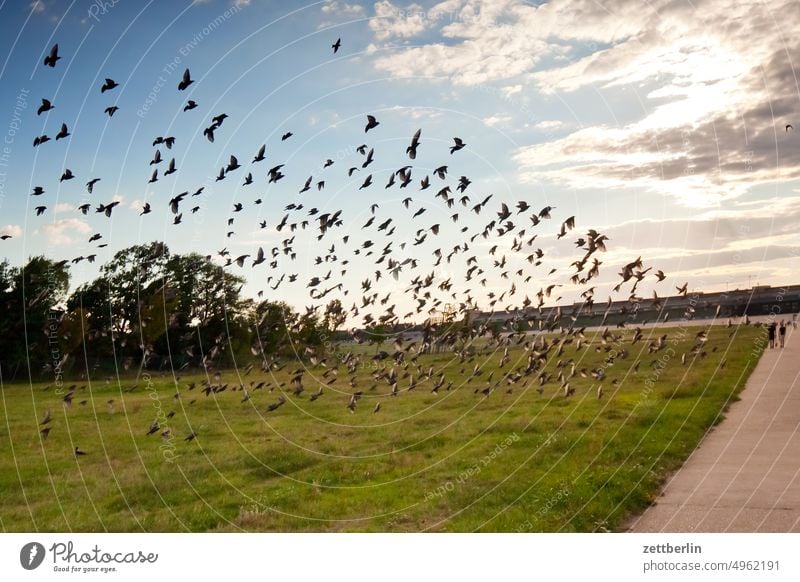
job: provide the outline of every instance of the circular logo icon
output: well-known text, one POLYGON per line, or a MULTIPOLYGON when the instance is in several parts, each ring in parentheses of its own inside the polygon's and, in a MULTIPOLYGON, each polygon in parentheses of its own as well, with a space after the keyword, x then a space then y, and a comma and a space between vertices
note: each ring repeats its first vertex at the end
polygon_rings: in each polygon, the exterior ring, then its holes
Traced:
POLYGON ((23 568, 27 570, 33 570, 40 566, 45 557, 45 549, 43 545, 37 542, 30 542, 23 546, 20 552, 20 562, 23 568))

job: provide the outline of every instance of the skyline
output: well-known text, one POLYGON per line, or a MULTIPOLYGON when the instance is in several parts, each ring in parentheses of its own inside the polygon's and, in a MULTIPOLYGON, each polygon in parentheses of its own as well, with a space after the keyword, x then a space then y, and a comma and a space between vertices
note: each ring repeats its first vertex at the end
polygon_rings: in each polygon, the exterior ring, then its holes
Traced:
MULTIPOLYGON (((268 3, 212 1, 142 8, 131 3, 39 2, 25 6, 0 5, 7 58, 0 69, 4 85, 0 106, 6 120, 0 200, 0 233, 14 236, 2 243, 2 255, 17 265, 36 253, 61 260, 94 252, 86 239, 99 232, 109 247, 97 252, 98 265, 129 244, 162 239, 173 251, 211 254, 227 245, 234 256, 277 245, 282 237, 273 228, 290 202, 330 210, 343 209, 353 233, 369 218, 368 205, 375 201, 394 216, 405 193, 382 189, 389 172, 405 164, 403 150, 414 131, 422 127, 420 173, 450 163, 449 181, 468 174, 474 199, 493 194, 496 202, 526 200, 534 210, 551 205, 555 210, 539 244, 549 259, 572 258, 571 241, 593 227, 609 238, 595 295, 604 300, 619 267, 638 257, 669 274, 668 282, 708 291, 792 283, 800 241, 793 228, 800 214, 797 180, 799 144, 790 125, 798 90, 790 59, 798 44, 786 44, 775 16, 788 2, 767 2, 747 16, 732 2, 700 2, 691 16, 676 2, 651 2, 652 11, 632 11, 633 2, 552 2, 540 4, 459 0, 419 4, 317 2, 284 12, 268 3), (161 150, 166 160, 175 155, 179 173, 174 182, 147 183, 152 136, 178 135, 175 151, 161 150), (214 186, 214 176, 234 153, 245 166, 263 143, 268 155, 252 186, 242 186, 246 166, 230 181, 214 186), (200 212, 175 229, 165 208, 172 196, 206 184, 200 212), (366 139, 376 149, 375 184, 366 194, 358 190, 366 172, 342 177, 343 168, 364 159, 354 149, 366 139), (247 205, 258 196, 265 201, 229 239, 222 222, 236 202, 247 205), (322 191, 297 195, 308 174, 319 175, 327 157, 338 171, 322 191), (63 122, 72 134, 66 147, 52 142, 32 149, 29 142, 42 132, 54 135, 63 122), (81 202, 105 203, 120 200, 112 220, 75 210, 81 202), (201 129, 221 111, 230 116, 213 146, 205 142, 201 129), (577 225, 568 241, 551 241, 561 221, 574 214, 577 225), (63 59, 53 71, 40 65, 52 43, 59 42, 63 59), (285 180, 265 186, 267 168, 286 162, 285 180), (196 81, 185 96, 174 90, 185 67, 196 81), (363 124, 367 114, 376 115, 381 125, 364 137, 363 124), (77 179, 59 186, 58 177, 65 167, 74 168, 77 179), (446 151, 457 134, 468 146, 452 156, 446 151), (44 96, 57 106, 39 117, 34 113, 44 96), (98 90, 107 76, 121 85, 106 95, 98 90), (33 207, 44 200, 49 207, 44 217, 33 217, 33 207), (101 177, 93 195, 86 194, 84 181, 101 177), (183 113, 186 98, 197 99, 199 109, 183 113), (139 217, 142 203, 152 203, 154 215, 139 217), (102 110, 113 103, 121 108, 111 119, 102 110), (29 196, 36 184, 46 188, 40 199, 29 196), (342 48, 334 55, 328 46, 341 36, 342 48)), ((448 219, 427 192, 408 192, 429 206, 425 226, 448 219)), ((83 262, 72 268, 73 286, 96 277, 96 267, 83 262)), ((413 228, 398 219, 397 242, 413 240, 413 228)), ((458 228, 439 235, 442 249, 459 241, 458 228)), ((530 289, 563 281, 563 272, 535 280, 530 289)), ((285 285, 273 298, 304 305, 285 285)), ((323 252, 309 243, 297 256, 308 261, 323 252)), ((262 288, 247 269, 249 296, 262 288)), ((490 238, 475 245, 483 253, 496 242, 490 238)), ((487 291, 506 287, 490 279, 487 291)), ((351 273, 358 282, 367 271, 351 273)))

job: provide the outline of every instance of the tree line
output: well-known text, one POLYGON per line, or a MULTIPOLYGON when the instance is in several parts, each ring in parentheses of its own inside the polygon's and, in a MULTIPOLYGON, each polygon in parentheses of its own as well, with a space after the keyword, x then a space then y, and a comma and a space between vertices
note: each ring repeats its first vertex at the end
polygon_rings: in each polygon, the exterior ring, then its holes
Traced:
POLYGON ((245 279, 216 264, 208 257, 194 253, 173 255, 162 241, 125 248, 100 267, 100 276, 70 291, 69 262, 34 256, 22 267, 12 267, 6 259, 0 264, 0 372, 4 381, 29 378, 35 381, 49 374, 77 375, 95 370, 120 371, 147 369, 222 368, 257 361, 265 364, 277 357, 296 356, 306 351, 330 348, 346 318, 341 303, 336 299, 321 308, 300 313, 284 302, 258 301, 242 296, 245 279))

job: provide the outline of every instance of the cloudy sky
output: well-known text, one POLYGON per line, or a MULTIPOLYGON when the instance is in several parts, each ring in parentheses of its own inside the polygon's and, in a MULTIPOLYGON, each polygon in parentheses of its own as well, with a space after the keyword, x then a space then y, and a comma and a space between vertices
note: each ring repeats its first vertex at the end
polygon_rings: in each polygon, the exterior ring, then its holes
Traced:
MULTIPOLYGON (((307 4, 244 0, 162 2, 37 0, 33 3, 0 1, 0 134, 0 233, 14 236, 0 244, 0 255, 15 264, 38 252, 59 259, 97 253, 99 263, 125 245, 161 238, 174 250, 212 253, 226 246, 234 256, 279 245, 283 235, 274 229, 290 202, 330 212, 342 208, 354 233, 369 217, 373 202, 395 218, 397 241, 413 242, 415 228, 448 221, 452 210, 434 204, 433 192, 384 190, 389 173, 409 162, 403 153, 415 129, 423 128, 419 174, 446 163, 452 178, 468 174, 475 201, 491 194, 511 205, 524 199, 534 209, 553 205, 552 235, 566 216, 576 216, 576 237, 592 227, 610 237, 602 282, 610 288, 620 265, 641 256, 675 282, 700 291, 796 282, 800 242, 800 88, 794 66, 800 63, 800 43, 792 27, 797 5, 789 0, 746 3, 729 0, 554 0, 546 3, 509 0, 449 0, 419 3, 322 1, 307 4), (148 184, 153 136, 177 135, 175 150, 160 149, 165 158, 175 157, 179 171, 175 179, 148 184), (261 144, 267 144, 267 161, 216 184, 214 177, 232 153, 248 164, 261 144), (166 203, 173 195, 205 185, 198 213, 189 216, 194 201, 184 202, 184 223, 175 227, 166 203), (368 170, 345 174, 364 159, 354 148, 365 142, 376 149, 375 186, 358 190, 368 170), (400 203, 407 194, 430 205, 424 223, 412 224, 400 203), (121 201, 110 220, 96 213, 79 214, 78 204, 121 201), (213 145, 201 135, 213 115, 229 114, 213 145), (43 132, 53 137, 65 121, 72 136, 32 149, 32 139, 43 132), (63 56, 54 70, 41 65, 43 57, 56 41, 63 56), (297 194, 308 176, 327 181, 324 191, 297 194), (287 179, 267 185, 265 170, 282 162, 287 179), (175 90, 186 66, 196 81, 186 93, 175 90), (447 151, 454 135, 463 138, 468 147, 452 156, 447 151), (229 230, 225 222, 237 201, 246 207, 229 230), (365 115, 374 114, 382 124, 365 137, 365 115), (56 109, 36 116, 42 96, 52 100, 56 109), (98 90, 107 76, 121 85, 105 95, 98 90), (100 250, 87 238, 100 232, 109 246, 100 250), (330 157, 339 173, 323 174, 322 162, 330 157), (70 168, 78 179, 58 183, 63 169, 70 168), (102 178, 90 196, 83 184, 96 176, 102 178), (195 111, 182 112, 188 97, 201 104, 195 111), (138 216, 145 200, 155 209, 152 215, 138 216), (110 120, 102 111, 111 104, 121 108, 110 120), (254 171, 255 184, 241 185, 246 171, 254 171), (335 56, 329 46, 340 36, 343 46, 335 56), (29 196, 37 184, 47 191, 41 198, 29 196), (33 216, 37 205, 49 207, 42 217, 33 216)), ((311 270, 315 257, 325 254, 308 235, 295 271, 311 270)), ((572 257, 574 244, 549 237, 540 242, 549 257, 572 257)), ((460 225, 485 224, 487 216, 467 218, 440 236, 442 249, 460 242, 460 225)), ((75 282, 93 278, 96 267, 83 262, 72 268, 75 282)), ((473 249, 485 254, 494 242, 477 240, 473 249)), ((290 290, 280 289, 281 297, 302 303, 290 290)), ((263 289, 263 281, 252 281, 249 290, 263 289)), ((542 282, 558 282, 563 270, 542 282)), ((354 282, 366 273, 353 267, 354 282)))

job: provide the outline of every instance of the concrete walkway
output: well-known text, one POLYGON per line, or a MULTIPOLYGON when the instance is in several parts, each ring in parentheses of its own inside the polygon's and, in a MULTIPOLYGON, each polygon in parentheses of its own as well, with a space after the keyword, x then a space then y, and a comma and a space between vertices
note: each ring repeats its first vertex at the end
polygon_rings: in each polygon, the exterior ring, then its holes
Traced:
POLYGON ((741 394, 741 400, 732 404, 724 420, 709 434, 681 468, 669 481, 655 504, 629 524, 632 532, 800 532, 800 329, 794 330, 789 326, 786 346, 783 350, 767 348, 741 394))

